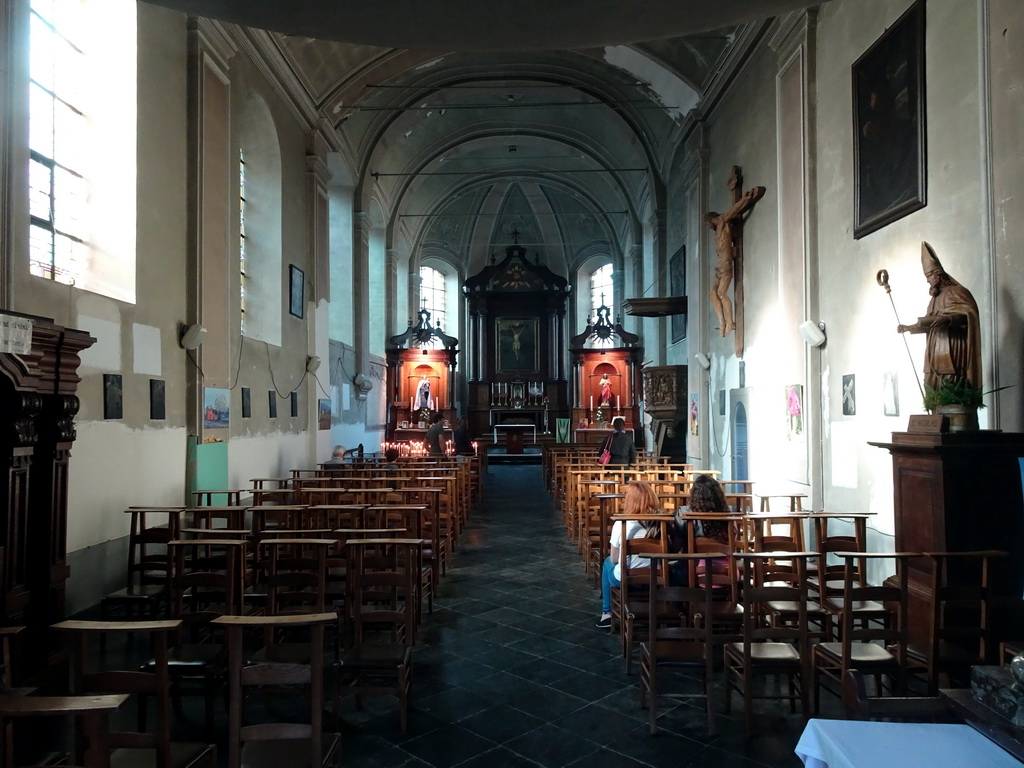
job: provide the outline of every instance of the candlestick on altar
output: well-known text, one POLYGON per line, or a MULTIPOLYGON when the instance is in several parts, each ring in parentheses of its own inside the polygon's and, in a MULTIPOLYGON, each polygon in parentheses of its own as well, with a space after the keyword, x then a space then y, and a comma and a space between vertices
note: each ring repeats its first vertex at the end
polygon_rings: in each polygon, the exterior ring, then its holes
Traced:
POLYGON ((591 395, 589 399, 590 404, 589 407, 592 412, 593 408, 593 396, 591 395))
POLYGON ((621 410, 620 401, 620 396, 616 394, 616 410, 621 410))

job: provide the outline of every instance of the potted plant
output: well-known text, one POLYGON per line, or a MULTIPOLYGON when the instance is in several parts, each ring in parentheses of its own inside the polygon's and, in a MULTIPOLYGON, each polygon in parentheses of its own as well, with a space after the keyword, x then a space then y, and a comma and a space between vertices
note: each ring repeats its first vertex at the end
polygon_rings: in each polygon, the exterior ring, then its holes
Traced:
POLYGON ((938 388, 925 387, 923 407, 930 413, 946 415, 949 421, 950 432, 979 430, 977 410, 985 407, 983 396, 1007 387, 1001 387, 985 392, 979 387, 973 387, 965 377, 944 379, 938 388))

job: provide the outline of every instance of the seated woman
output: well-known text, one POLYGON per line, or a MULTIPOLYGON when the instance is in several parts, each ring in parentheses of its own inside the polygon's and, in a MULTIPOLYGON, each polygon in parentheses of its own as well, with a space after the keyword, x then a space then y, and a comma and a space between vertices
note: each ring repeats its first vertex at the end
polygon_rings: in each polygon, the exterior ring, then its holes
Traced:
MULTIPOLYGON (((729 515, 733 512, 728 506, 722 486, 717 480, 708 475, 701 474, 695 478, 690 489, 688 506, 682 507, 676 513, 677 536, 673 538, 673 544, 678 538, 680 551, 685 551, 688 547, 686 526, 691 523, 694 527, 694 537, 697 550, 718 550, 728 553, 730 542, 730 527, 734 537, 738 534, 739 526, 735 520, 721 520, 707 519, 708 515, 729 515), (698 513, 703 517, 696 520, 688 519, 687 514, 698 513)), ((713 572, 717 574, 728 574, 728 563, 724 559, 714 561, 713 572)), ((673 582, 686 584, 687 576, 681 573, 673 573, 673 582)))
MULTIPOLYGON (((609 539, 610 553, 603 563, 602 572, 602 615, 595 626, 606 629, 611 627, 611 588, 620 586, 621 578, 619 559, 621 543, 623 539, 623 521, 615 521, 611 530, 609 539)), ((642 481, 632 481, 628 483, 623 502, 623 514, 627 515, 662 513, 658 497, 650 485, 642 481)), ((627 520, 624 539, 645 538, 656 538, 660 533, 660 526, 654 521, 627 520)), ((640 568, 643 564, 639 556, 631 556, 627 564, 628 568, 640 568)))

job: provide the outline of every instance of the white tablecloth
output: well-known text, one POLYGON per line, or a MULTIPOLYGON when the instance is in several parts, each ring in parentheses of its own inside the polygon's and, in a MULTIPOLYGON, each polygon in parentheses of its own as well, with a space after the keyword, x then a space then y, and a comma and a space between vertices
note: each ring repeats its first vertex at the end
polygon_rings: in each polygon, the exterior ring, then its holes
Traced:
POLYGON ((880 768, 884 766, 918 766, 933 768, 1018 768, 1023 764, 1002 748, 968 725, 956 724, 924 724, 810 719, 807 724, 794 751, 807 768, 880 768))

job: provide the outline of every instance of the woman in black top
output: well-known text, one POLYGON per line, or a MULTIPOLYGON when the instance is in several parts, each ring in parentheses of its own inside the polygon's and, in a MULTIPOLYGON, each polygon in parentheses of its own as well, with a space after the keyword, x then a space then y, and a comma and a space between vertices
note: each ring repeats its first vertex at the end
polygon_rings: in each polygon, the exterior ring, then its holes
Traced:
POLYGON ((620 465, 631 466, 636 460, 636 447, 632 436, 625 431, 625 419, 617 416, 612 422, 614 431, 610 437, 609 449, 611 454, 609 465, 620 465))

